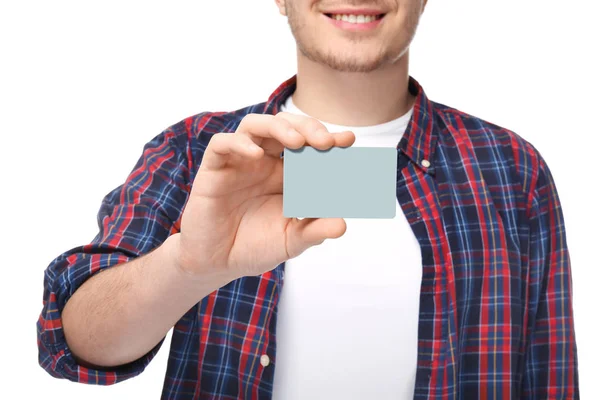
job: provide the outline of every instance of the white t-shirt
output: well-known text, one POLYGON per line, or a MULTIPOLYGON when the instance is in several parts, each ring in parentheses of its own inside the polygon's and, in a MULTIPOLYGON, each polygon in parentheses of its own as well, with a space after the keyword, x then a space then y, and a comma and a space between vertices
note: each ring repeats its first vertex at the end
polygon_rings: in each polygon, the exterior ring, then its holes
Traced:
MULTIPOLYGON (((277 340, 273 400, 318 399, 395 399, 412 399, 416 374, 419 302, 422 272, 421 249, 401 208, 397 203, 396 217, 392 219, 346 219, 347 231, 341 238, 329 240, 286 262, 284 282, 278 308, 276 335, 277 340)), ((355 147, 396 147, 402 137, 413 111, 393 121, 370 127, 342 127, 324 123, 330 132, 353 131, 356 136, 355 147)), ((293 103, 290 97, 281 111, 305 115, 293 103)))

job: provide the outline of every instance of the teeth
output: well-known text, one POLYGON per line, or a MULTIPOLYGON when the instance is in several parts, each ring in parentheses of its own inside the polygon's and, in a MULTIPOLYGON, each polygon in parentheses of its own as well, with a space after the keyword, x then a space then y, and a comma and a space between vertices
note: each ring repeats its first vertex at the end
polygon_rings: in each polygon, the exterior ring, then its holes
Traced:
POLYGON ((342 21, 357 24, 369 23, 374 21, 375 19, 376 21, 376 16, 372 15, 349 15, 333 14, 332 17, 333 18, 339 21, 342 21))

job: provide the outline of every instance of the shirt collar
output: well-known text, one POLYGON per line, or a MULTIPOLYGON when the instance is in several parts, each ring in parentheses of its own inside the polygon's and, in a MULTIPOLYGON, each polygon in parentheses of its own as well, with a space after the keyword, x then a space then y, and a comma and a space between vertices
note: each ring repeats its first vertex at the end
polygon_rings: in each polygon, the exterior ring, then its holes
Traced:
MULTIPOLYGON (((416 98, 413 108, 413 113, 409 122, 406 130, 397 147, 402 152, 421 169, 426 173, 433 174, 435 166, 433 158, 438 135, 434 135, 433 103, 427 97, 422 87, 413 77, 409 77, 409 90, 416 98)), ((296 75, 294 75, 279 86, 271 95, 265 105, 264 113, 274 115, 278 112, 289 96, 294 93, 296 86, 296 75)))

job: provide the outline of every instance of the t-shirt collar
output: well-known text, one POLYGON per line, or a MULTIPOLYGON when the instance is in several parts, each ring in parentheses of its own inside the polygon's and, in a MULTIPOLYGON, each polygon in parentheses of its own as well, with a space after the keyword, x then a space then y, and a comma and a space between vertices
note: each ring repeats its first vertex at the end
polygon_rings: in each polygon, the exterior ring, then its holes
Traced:
MULTIPOLYGON (((434 109, 434 105, 427 97, 422 87, 413 77, 409 77, 409 90, 416 98, 413 107, 413 112, 405 132, 398 145, 398 149, 404 153, 413 162, 421 169, 430 174, 435 172, 434 155, 438 135, 434 131, 435 126, 434 109)), ((273 115, 277 114, 289 96, 294 93, 296 86, 296 74, 283 83, 270 95, 268 100, 265 104, 264 113, 273 115)))

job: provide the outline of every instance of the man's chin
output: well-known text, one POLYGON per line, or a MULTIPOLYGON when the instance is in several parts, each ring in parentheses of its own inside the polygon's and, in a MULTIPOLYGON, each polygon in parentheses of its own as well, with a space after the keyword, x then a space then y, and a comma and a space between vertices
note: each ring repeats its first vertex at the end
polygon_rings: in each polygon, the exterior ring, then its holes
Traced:
POLYGON ((302 52, 308 59, 318 64, 326 66, 331 69, 339 72, 354 73, 366 73, 374 71, 380 68, 385 64, 385 60, 380 57, 367 58, 362 54, 357 54, 356 56, 348 55, 341 56, 332 52, 325 54, 321 54, 310 52, 302 52))
POLYGON ((366 60, 360 57, 352 58, 339 58, 331 57, 323 60, 323 64, 336 71, 350 73, 366 73, 374 71, 382 67, 384 63, 381 59, 366 60))

